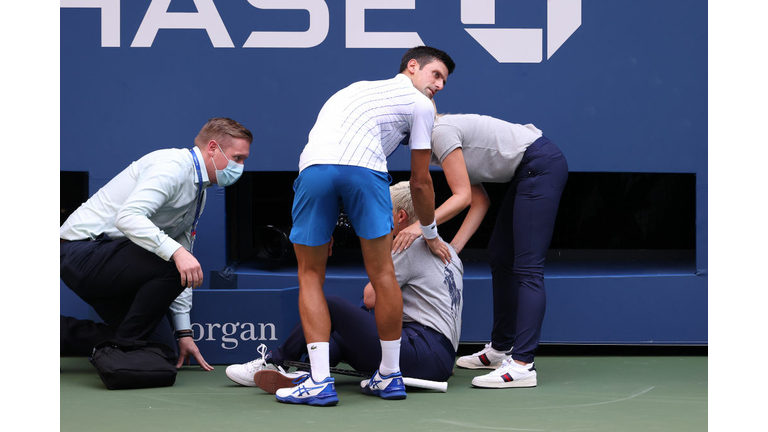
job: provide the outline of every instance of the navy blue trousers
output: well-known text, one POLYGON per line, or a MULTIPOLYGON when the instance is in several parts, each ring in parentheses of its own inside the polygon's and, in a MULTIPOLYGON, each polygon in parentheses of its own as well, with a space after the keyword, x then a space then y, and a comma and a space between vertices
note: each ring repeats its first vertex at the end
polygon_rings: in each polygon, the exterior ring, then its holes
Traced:
MULTIPOLYGON (((379 367, 381 359, 381 346, 373 313, 365 310, 338 296, 328 296, 327 300, 332 326, 331 338, 329 342, 329 360, 331 368, 344 361, 357 371, 373 374, 379 367)), ((401 335, 400 366, 403 376, 438 381, 446 381, 452 374, 456 354, 451 343, 445 336, 434 330, 417 323, 404 323, 401 335)), ((301 323, 298 323, 277 351, 272 351, 272 362, 281 366, 285 360, 298 361, 308 352, 301 323)))
POLYGON ((511 347, 513 359, 531 363, 539 343, 546 305, 546 295, 544 283, 544 263, 551 240, 561 195, 568 177, 568 165, 561 151, 545 137, 541 137, 528 147, 502 202, 488 246, 492 274, 493 296, 493 311, 492 348, 502 351, 509 351, 511 347))
POLYGON ((60 324, 61 341, 60 345, 61 355, 90 355, 94 345, 108 339, 116 339, 125 341, 140 340, 151 340, 161 342, 176 350, 176 344, 167 315, 169 306, 183 290, 179 273, 172 261, 167 262, 125 238, 115 240, 104 236, 92 241, 87 240, 63 242, 60 246, 60 277, 67 286, 96 311, 103 323, 62 316, 60 324))

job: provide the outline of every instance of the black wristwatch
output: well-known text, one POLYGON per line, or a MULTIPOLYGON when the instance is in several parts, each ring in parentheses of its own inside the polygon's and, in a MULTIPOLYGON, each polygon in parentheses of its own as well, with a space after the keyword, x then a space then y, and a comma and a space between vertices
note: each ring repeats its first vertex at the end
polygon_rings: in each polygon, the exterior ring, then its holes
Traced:
POLYGON ((174 333, 176 339, 178 340, 185 337, 193 337, 193 331, 190 329, 186 329, 184 330, 179 330, 174 333))

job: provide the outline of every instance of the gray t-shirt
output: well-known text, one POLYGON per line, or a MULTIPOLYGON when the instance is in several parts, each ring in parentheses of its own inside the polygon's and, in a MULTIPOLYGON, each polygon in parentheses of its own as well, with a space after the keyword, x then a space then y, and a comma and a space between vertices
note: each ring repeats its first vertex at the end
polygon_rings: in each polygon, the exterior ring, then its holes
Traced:
POLYGON ((446 114, 436 119, 432 134, 432 165, 441 166, 446 157, 457 148, 462 148, 464 159, 471 184, 487 183, 505 183, 511 180, 528 146, 542 136, 542 132, 531 124, 523 125, 511 123, 488 116, 475 114, 446 114))
POLYGON ((409 248, 399 253, 392 255, 397 279, 402 291, 403 299, 403 322, 417 322, 438 331, 450 340, 454 349, 458 349, 461 327, 461 320, 463 304, 463 265, 450 244, 451 262, 446 265, 431 251, 423 238, 417 238, 409 248))

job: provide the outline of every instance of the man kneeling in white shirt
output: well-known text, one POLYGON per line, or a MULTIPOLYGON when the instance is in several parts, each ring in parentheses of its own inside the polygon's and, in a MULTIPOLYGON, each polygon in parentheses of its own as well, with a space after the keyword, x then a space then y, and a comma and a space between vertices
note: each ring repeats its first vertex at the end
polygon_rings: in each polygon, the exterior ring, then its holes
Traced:
POLYGON ((104 323, 61 316, 61 355, 90 355, 95 345, 106 340, 115 340, 128 343, 138 340, 158 341, 177 349, 167 315, 170 315, 178 342, 178 368, 192 357, 206 370, 211 370, 194 343, 189 315, 192 303, 192 290, 202 284, 203 272, 200 264, 192 254, 196 225, 205 205, 206 189, 213 184, 228 186, 240 178, 253 138, 251 132, 237 122, 228 118, 215 118, 208 121, 195 139, 193 148, 157 150, 132 163, 77 209, 60 228, 60 275, 63 282, 98 313, 104 323))

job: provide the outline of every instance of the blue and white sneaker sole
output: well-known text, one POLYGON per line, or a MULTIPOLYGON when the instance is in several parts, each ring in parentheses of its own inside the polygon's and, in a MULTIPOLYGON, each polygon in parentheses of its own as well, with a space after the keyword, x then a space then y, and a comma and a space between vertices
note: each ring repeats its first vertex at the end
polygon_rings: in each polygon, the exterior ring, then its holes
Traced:
POLYGON ((282 398, 276 395, 276 399, 280 402, 286 403, 301 404, 306 404, 314 406, 331 406, 336 405, 339 401, 338 397, 334 394, 335 395, 328 395, 324 397, 316 397, 298 398, 291 396, 286 397, 282 398))
POLYGON ((407 395, 405 391, 401 390, 397 390, 395 391, 389 392, 378 390, 372 390, 367 387, 363 387, 362 392, 367 395, 377 396, 383 399, 390 400, 397 400, 406 399, 407 395))
POLYGON ((407 395, 405 391, 405 387, 403 383, 402 375, 399 373, 383 377, 377 371, 371 379, 361 381, 361 390, 365 395, 377 396, 383 399, 392 400, 399 400, 406 399, 407 395), (379 388, 378 384, 388 380, 389 380, 387 387, 379 388), (376 380, 374 388, 370 385, 372 380, 376 380), (376 379, 378 376, 379 380, 376 379))

